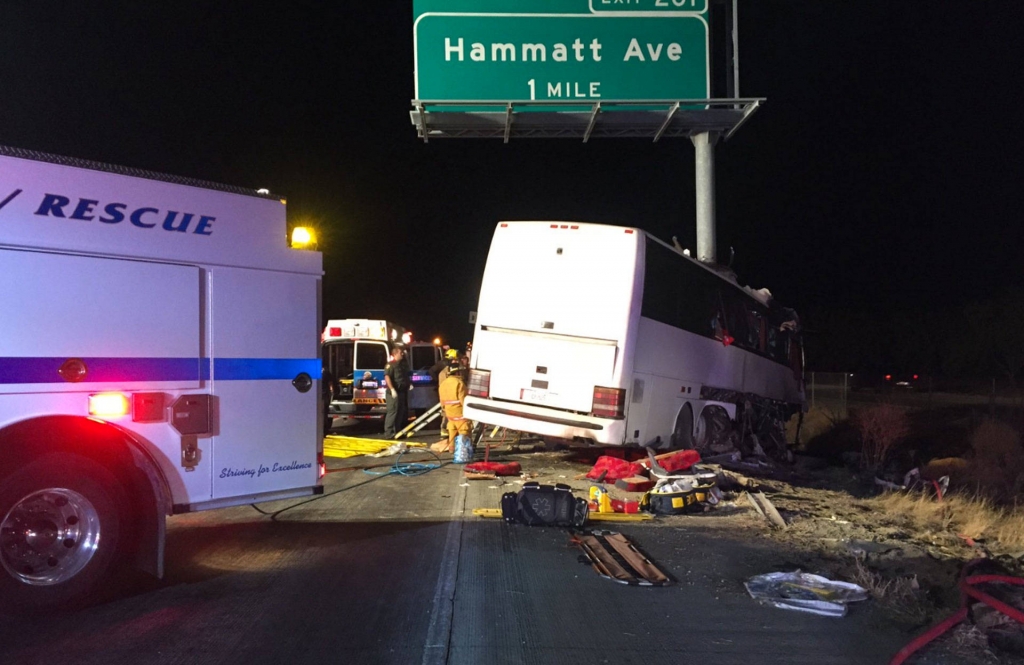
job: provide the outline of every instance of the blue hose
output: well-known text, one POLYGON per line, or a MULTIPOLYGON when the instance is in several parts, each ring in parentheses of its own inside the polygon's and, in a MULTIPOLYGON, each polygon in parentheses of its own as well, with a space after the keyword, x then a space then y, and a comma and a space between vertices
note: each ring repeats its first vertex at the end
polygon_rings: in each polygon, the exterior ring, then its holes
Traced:
POLYGON ((364 469, 363 472, 369 475, 376 476, 396 475, 409 476, 416 476, 423 475, 433 470, 440 468, 445 465, 437 454, 427 448, 422 452, 427 452, 435 458, 436 462, 408 462, 404 463, 401 461, 404 455, 410 451, 406 450, 399 454, 394 464, 384 471, 375 471, 371 469, 364 469))

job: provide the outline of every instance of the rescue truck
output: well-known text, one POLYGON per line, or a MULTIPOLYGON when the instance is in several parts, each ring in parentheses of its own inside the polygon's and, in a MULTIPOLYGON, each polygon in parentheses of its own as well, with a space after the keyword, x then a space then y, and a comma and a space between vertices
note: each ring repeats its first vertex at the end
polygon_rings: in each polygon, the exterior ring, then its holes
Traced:
POLYGON ((334 319, 328 321, 322 336, 325 375, 334 381, 329 409, 332 429, 357 421, 382 419, 386 413, 386 396, 385 369, 394 348, 399 345, 406 350, 411 374, 410 412, 414 413, 424 411, 437 403, 437 384, 428 371, 440 358, 440 351, 434 343, 412 341, 412 334, 403 327, 384 320, 362 319, 334 319))
POLYGON ((97 600, 132 566, 160 577, 164 563, 165 517, 173 514, 320 494, 323 474, 319 339, 322 254, 288 247, 285 201, 260 190, 238 188, 0 146, 0 428, 0 602, 9 607, 61 608, 97 600))

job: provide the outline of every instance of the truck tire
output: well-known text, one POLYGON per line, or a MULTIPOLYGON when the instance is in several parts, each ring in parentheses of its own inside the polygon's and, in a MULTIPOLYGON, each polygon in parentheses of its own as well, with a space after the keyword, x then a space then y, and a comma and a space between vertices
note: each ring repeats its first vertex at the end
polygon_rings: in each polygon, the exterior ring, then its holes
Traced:
POLYGON ((96 462, 74 454, 46 455, 0 480, 0 609, 8 612, 76 609, 105 599, 115 586, 111 582, 121 570, 123 544, 129 531, 128 520, 122 509, 127 505, 125 492, 115 476, 96 462))

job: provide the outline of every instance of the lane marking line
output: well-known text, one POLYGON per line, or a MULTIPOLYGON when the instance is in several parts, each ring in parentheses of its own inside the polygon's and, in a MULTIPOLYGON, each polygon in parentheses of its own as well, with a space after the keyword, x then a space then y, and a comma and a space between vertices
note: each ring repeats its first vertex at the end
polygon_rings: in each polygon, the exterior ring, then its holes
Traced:
POLYGON ((466 487, 461 487, 462 481, 461 474, 455 474, 455 481, 457 486, 449 521, 434 597, 431 606, 431 617, 427 632, 427 639, 423 651, 422 665, 447 665, 454 614, 454 600, 461 548, 464 512, 466 500, 466 487))

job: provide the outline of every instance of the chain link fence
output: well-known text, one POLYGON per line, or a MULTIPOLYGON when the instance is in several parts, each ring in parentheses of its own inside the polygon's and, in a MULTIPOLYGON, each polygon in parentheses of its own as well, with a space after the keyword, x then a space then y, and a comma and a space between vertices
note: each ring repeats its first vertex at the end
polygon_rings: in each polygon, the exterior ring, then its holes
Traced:
POLYGON ((830 412, 834 417, 846 418, 848 414, 849 402, 849 396, 851 388, 851 375, 843 372, 806 372, 805 377, 805 384, 806 396, 809 408, 819 408, 830 412))

